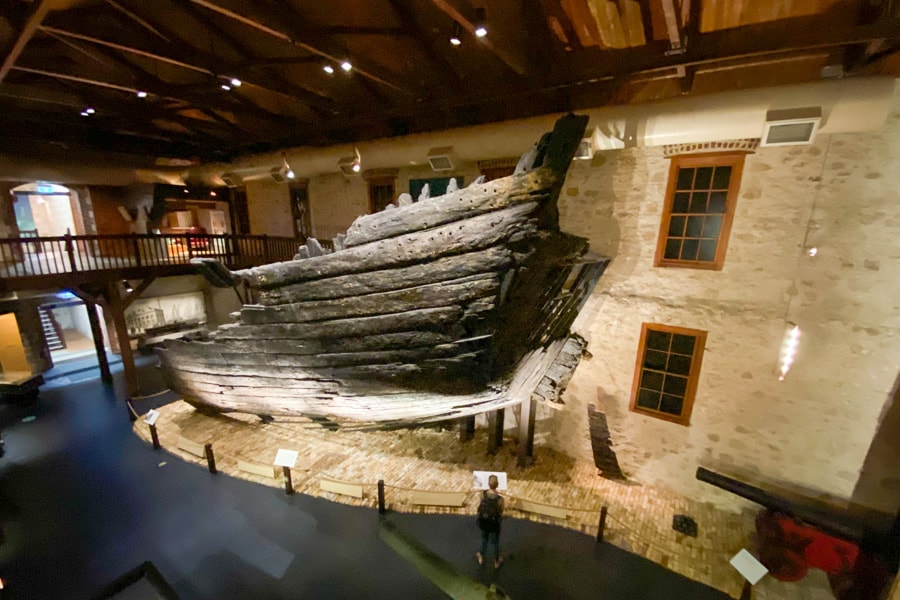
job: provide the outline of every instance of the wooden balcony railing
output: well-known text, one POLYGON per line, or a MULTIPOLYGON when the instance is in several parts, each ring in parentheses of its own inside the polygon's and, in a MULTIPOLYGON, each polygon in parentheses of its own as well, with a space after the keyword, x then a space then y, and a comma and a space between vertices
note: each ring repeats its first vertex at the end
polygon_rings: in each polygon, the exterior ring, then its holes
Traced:
POLYGON ((303 241, 292 238, 246 235, 166 234, 131 234, 127 235, 94 235, 46 237, 0 238, 0 277, 5 279, 24 278, 69 274, 134 271, 160 267, 182 266, 182 270, 188 267, 192 258, 205 257, 218 259, 232 270, 292 259, 303 241))

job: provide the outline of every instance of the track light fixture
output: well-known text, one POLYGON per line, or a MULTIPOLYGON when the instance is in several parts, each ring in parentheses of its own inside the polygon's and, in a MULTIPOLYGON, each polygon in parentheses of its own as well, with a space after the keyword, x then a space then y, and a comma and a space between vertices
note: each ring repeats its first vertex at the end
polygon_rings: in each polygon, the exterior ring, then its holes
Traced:
POLYGON ((136 94, 138 98, 146 98, 148 95, 149 94, 145 91, 140 90, 142 91, 137 91, 136 94))
POLYGON ((295 179, 295 174, 288 162, 286 158, 286 154, 283 152, 282 154, 285 177, 292 180, 295 179))
POLYGON ((328 74, 330 75, 334 74, 335 70, 334 69, 331 65, 327 64, 323 66, 323 70, 328 74))
POLYGON ((236 78, 231 78, 230 81, 230 85, 235 88, 239 87, 242 85, 242 81, 240 79, 236 78))
POLYGON ((130 293, 134 291, 132 286, 128 280, 123 280, 122 284, 123 284, 124 291, 127 293, 130 293))
POLYGON ((354 146, 354 159, 352 167, 353 172, 356 173, 360 172, 361 166, 361 157, 358 148, 354 146))
POLYGON ((450 44, 454 46, 458 46, 462 44, 461 33, 461 26, 458 22, 454 22, 453 29, 451 35, 449 39, 450 44))
POLYGON ((348 60, 344 60, 341 64, 340 67, 341 65, 342 70, 349 73, 352 69, 352 65, 348 60))
POLYGON ((484 8, 476 8, 475 13, 475 20, 474 24, 475 28, 474 33, 479 38, 487 36, 488 31, 486 21, 486 12, 484 8))

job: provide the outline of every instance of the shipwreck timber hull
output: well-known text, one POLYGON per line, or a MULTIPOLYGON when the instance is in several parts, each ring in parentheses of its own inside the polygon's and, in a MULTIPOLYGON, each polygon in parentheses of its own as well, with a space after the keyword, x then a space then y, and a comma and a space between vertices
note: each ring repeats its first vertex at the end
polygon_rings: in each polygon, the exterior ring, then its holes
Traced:
POLYGON ((324 417, 389 425, 449 419, 504 407, 535 397, 556 403, 585 348, 584 340, 569 333, 571 325, 609 260, 586 257, 588 241, 558 231, 556 200, 570 162, 583 134, 588 119, 571 115, 558 120, 555 130, 528 153, 512 176, 401 206, 357 219, 332 253, 322 254, 317 243, 309 242, 294 260, 231 273, 218 264, 200 263, 211 282, 221 286, 248 285, 256 303, 243 305, 235 323, 222 326, 203 341, 170 341, 157 351, 171 387, 192 404, 221 411, 324 417))

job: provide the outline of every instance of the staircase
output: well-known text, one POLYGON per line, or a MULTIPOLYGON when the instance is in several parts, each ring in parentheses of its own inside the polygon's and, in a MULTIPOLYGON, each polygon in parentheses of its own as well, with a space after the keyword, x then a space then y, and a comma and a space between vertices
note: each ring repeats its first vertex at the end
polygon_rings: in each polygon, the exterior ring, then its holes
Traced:
POLYGON ((54 317, 51 309, 43 307, 38 308, 45 338, 50 351, 64 350, 66 345, 61 333, 59 326, 54 317))

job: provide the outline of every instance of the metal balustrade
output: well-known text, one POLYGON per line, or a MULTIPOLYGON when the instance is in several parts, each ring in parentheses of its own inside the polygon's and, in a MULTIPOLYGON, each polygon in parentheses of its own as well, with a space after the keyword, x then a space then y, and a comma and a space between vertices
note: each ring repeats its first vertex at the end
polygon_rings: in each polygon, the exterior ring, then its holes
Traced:
POLYGON ((191 259, 200 257, 217 259, 230 269, 239 269, 292 259, 303 240, 292 238, 261 235, 156 234, 127 234, 123 235, 68 235, 53 237, 34 237, 0 238, 0 279, 0 288, 12 289, 15 278, 27 278, 33 283, 35 278, 73 274, 119 275, 125 273, 137 278, 143 272, 180 266, 179 271, 189 272, 191 259))

